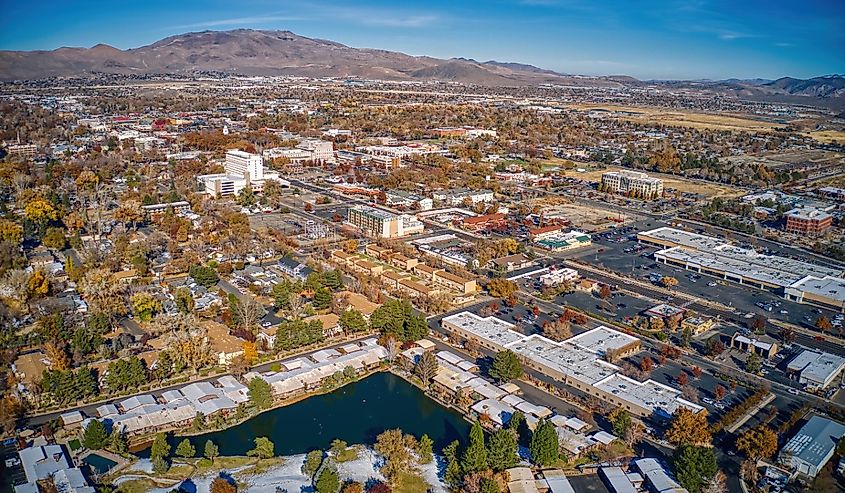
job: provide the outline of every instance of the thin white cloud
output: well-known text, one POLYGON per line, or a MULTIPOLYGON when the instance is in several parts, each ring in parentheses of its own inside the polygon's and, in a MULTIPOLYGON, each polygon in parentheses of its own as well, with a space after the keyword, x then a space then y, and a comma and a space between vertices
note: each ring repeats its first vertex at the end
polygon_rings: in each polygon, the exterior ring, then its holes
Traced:
POLYGON ((210 27, 239 26, 266 24, 276 22, 281 22, 302 21, 307 19, 303 17, 272 15, 256 16, 222 19, 211 20, 194 23, 172 26, 173 29, 197 28, 210 27))
POLYGON ((387 17, 361 18, 360 21, 365 24, 373 26, 398 27, 406 27, 410 28, 425 27, 436 23, 439 19, 439 17, 435 15, 414 15, 406 17, 387 17))

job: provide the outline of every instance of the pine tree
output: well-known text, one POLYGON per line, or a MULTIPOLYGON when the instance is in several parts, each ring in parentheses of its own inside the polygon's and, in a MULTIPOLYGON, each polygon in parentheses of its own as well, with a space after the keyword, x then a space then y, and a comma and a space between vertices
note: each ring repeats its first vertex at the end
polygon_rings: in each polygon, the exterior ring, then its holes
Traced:
POLYGON ((186 438, 181 441, 178 445, 175 452, 177 455, 183 458, 190 458, 196 456, 196 450, 190 440, 186 438))
POLYGON ((433 458, 433 441, 427 434, 423 434, 419 441, 418 446, 417 452, 419 457, 419 464, 427 464, 432 462, 433 458))
POLYGON ((499 429, 490 436, 489 443, 489 465, 495 471, 499 472, 514 466, 518 463, 516 434, 513 430, 507 429, 499 429))
POLYGON ((533 461, 537 465, 543 467, 552 465, 559 460, 560 454, 560 447, 557 433, 553 425, 543 418, 538 424, 533 433, 529 447, 533 461))
POLYGON ((170 454, 171 448, 170 444, 168 442, 166 433, 157 433, 152 444, 150 454, 154 471, 158 473, 165 473, 169 468, 169 464, 167 460, 170 454))
POLYGON ((110 437, 109 449, 114 452, 120 454, 127 452, 128 446, 126 439, 123 433, 119 429, 114 429, 110 437))
POLYGON ((444 475, 444 481, 451 490, 456 490, 460 488, 462 481, 461 467, 457 456, 457 452, 460 444, 458 440, 455 440, 442 450, 442 454, 446 458, 447 466, 444 475))
POLYGON ((213 464, 214 460, 219 454, 219 450, 217 445, 213 441, 209 440, 205 442, 204 451, 204 456, 210 460, 213 464))
POLYGON ((487 451, 485 446, 483 429, 478 421, 473 423, 469 435, 469 442, 461 460, 461 467, 464 474, 469 474, 482 471, 488 468, 487 455, 487 451))
POLYGON ((98 450, 103 448, 108 442, 108 435, 104 425, 98 420, 91 420, 84 431, 82 443, 86 448, 93 450, 98 450))

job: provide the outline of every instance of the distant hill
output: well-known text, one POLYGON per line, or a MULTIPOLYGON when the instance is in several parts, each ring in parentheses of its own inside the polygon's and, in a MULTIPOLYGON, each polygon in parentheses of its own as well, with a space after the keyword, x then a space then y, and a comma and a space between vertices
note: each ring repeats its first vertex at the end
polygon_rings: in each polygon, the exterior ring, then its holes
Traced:
POLYGON ((288 31, 238 30, 193 32, 168 37, 146 46, 125 50, 102 44, 87 48, 65 47, 50 51, 0 51, 0 80, 19 80, 104 73, 129 75, 160 74, 188 75, 199 72, 214 72, 244 75, 288 75, 312 77, 349 77, 389 80, 436 80, 492 86, 510 86, 552 84, 587 87, 663 86, 698 89, 740 97, 775 99, 810 98, 837 106, 830 98, 840 98, 845 92, 845 76, 835 75, 806 79, 783 78, 773 81, 759 79, 712 81, 641 81, 625 75, 590 77, 568 75, 522 63, 491 61, 481 62, 465 58, 440 59, 426 56, 413 56, 393 51, 350 47, 333 41, 304 37, 288 31))
MULTIPOLYGON (((89 48, 61 48, 50 51, 0 51, 0 77, 4 80, 34 79, 58 76, 73 76, 96 73, 119 74, 188 74, 199 71, 211 71, 247 75, 291 75, 315 77, 354 77, 393 80, 442 80, 485 85, 517 85, 567 82, 567 76, 528 65, 493 62, 480 63, 473 60, 457 59, 446 60, 422 56, 413 56, 386 50, 354 48, 332 41, 303 37, 289 31, 268 31, 240 29, 229 31, 208 31, 187 33, 168 37, 149 45, 123 51, 103 44, 89 48)), ((596 86, 618 84, 598 78, 595 82, 596 86)))

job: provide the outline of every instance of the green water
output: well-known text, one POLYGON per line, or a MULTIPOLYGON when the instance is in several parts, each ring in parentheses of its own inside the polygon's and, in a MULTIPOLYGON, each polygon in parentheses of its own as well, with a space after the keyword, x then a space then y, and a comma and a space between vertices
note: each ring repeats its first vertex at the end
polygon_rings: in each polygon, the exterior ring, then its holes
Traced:
MULTIPOLYGON (((217 444, 221 455, 243 455, 254 446, 254 437, 267 436, 274 442, 276 455, 288 455, 302 453, 315 449, 326 449, 334 439, 338 438, 350 444, 372 444, 378 434, 388 429, 399 428, 418 437, 426 433, 433 439, 436 451, 455 439, 465 439, 470 426, 459 413, 444 407, 428 397, 421 391, 393 374, 380 372, 327 394, 311 397, 291 405, 268 411, 232 428, 190 437, 200 455, 206 441, 211 440, 217 444)), ((173 438, 174 447, 182 438, 173 438)))

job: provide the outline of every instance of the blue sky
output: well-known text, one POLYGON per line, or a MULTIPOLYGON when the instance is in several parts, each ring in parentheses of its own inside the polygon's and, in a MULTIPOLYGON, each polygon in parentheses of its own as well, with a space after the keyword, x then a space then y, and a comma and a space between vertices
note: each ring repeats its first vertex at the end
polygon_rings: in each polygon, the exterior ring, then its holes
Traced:
POLYGON ((0 30, 0 49, 52 49, 63 46, 90 46, 101 42, 125 49, 148 44, 169 35, 192 31, 244 28, 290 30, 302 35, 337 41, 351 46, 388 49, 418 55, 524 62, 567 73, 598 75, 624 74, 642 78, 747 78, 808 77, 845 72, 845 1, 841 0, 593 0, 435 0, 402 2, 381 0, 346 1, 290 0, 129 0, 92 1, 32 0, 25 2, 2 0, 3 26, 0 30))

